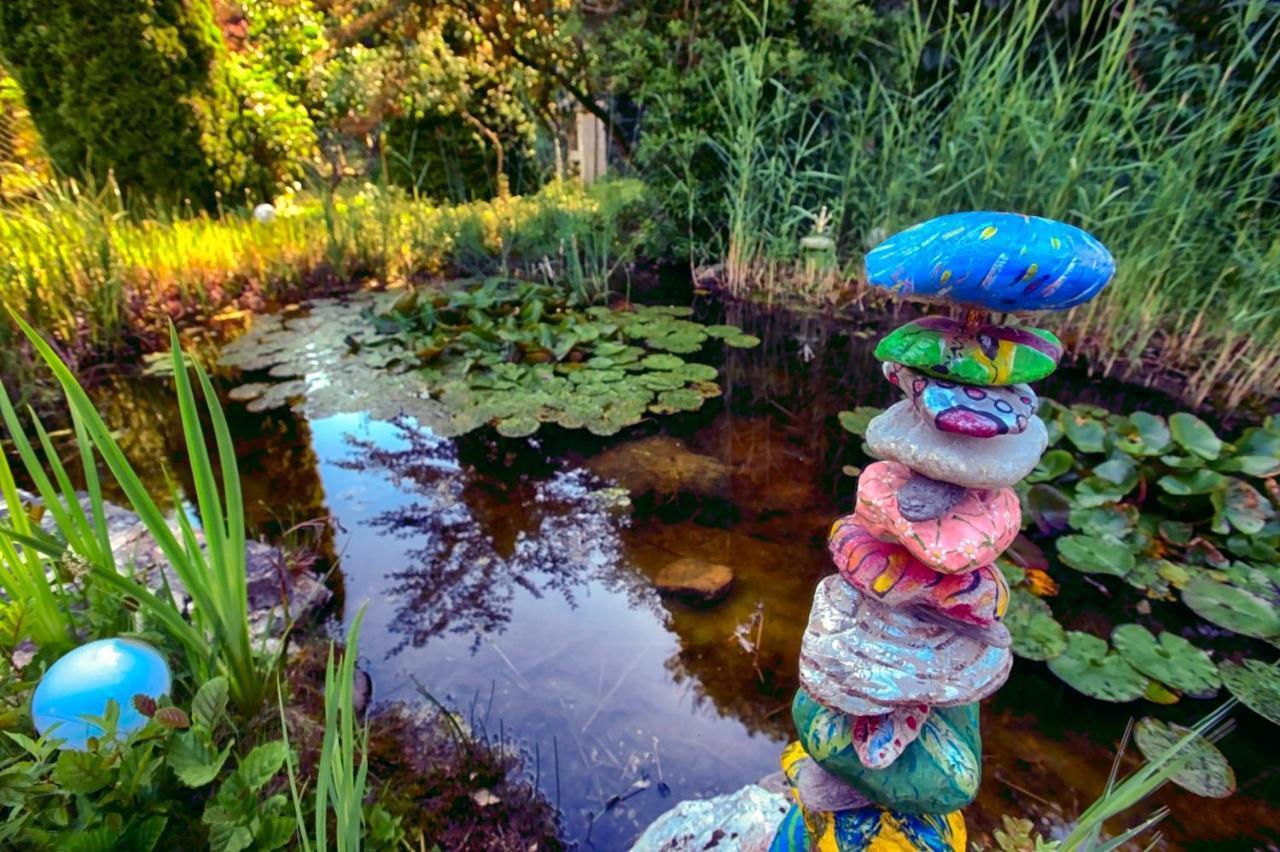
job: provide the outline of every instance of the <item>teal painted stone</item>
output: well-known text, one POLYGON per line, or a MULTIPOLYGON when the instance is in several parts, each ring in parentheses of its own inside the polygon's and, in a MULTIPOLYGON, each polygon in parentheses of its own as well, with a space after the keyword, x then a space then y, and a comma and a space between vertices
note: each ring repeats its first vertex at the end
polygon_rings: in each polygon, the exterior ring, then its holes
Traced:
POLYGON ((1088 232, 1062 222, 1034 216, 1003 212, 962 212, 937 217, 895 234, 872 249, 865 258, 868 282, 905 299, 927 302, 944 302, 1001 311, 1064 310, 1091 299, 1109 283, 1115 272, 1115 261, 1106 248, 1088 232))
POLYGON ((85 716, 100 717, 105 714, 109 700, 114 700, 120 708, 117 735, 122 739, 145 726, 148 720, 133 706, 133 697, 140 694, 155 699, 170 693, 172 684, 171 674, 165 659, 155 648, 140 640, 117 637, 87 643, 59 658, 44 674, 33 694, 31 712, 38 733, 64 740, 60 748, 80 751, 87 750, 89 737, 102 737, 105 733, 99 726, 85 720, 85 716))
POLYGON ((981 741, 978 704, 933 708, 919 735, 887 769, 869 770, 860 761, 852 741, 853 717, 827 709, 801 688, 793 699, 792 716, 802 747, 819 765, 865 794, 874 802, 897 811, 914 814, 940 814, 963 808, 976 796, 981 780, 981 741))
POLYGON ((908 323, 896 329, 879 342, 874 352, 876 359, 903 365, 931 377, 978 386, 1005 386, 1035 382, 1053 373, 1063 353, 1062 343, 1053 333, 1042 329, 984 325, 970 331, 960 322, 946 317, 930 316, 908 323))

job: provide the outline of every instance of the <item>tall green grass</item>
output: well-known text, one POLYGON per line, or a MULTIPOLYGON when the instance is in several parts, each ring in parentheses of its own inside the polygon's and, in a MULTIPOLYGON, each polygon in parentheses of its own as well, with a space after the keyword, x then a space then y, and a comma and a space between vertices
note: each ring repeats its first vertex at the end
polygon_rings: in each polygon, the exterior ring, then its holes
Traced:
POLYGON ((675 156, 654 158, 669 165, 673 182, 686 188, 691 229, 715 233, 702 258, 724 260, 729 286, 741 295, 829 299, 862 278, 861 256, 877 239, 930 216, 962 209, 1014 210, 1067 220, 1095 233, 1118 258, 1117 278, 1098 299, 1067 314, 1043 317, 1100 368, 1134 378, 1164 366, 1186 375, 1186 396, 1197 404, 1213 393, 1232 405, 1254 391, 1272 395, 1280 384, 1280 219, 1271 200, 1280 166, 1280 93, 1270 86, 1280 61, 1280 9, 1264 0, 1230 2, 1220 52, 1190 61, 1177 43, 1162 49, 1148 41, 1161 28, 1161 4, 1147 0, 1082 0, 1082 20, 1108 19, 1106 32, 1067 36, 1049 26, 1054 4, 1047 0, 979 5, 964 15, 949 4, 907 4, 892 42, 869 52, 864 81, 849 81, 837 102, 809 103, 785 90, 779 69, 792 45, 763 39, 764 26, 726 56, 707 86, 720 120, 699 141, 723 163, 724 180, 713 189, 725 197, 728 222, 702 220, 698 200, 707 188, 682 183, 682 163, 675 156), (814 292, 802 274, 800 242, 824 205, 830 210, 846 274, 814 292), (1136 54, 1162 57, 1158 68, 1140 70, 1132 60, 1136 54))
POLYGON ((190 670, 202 681, 220 673, 226 675, 237 710, 247 719, 259 709, 273 662, 257 652, 250 640, 246 569, 246 531, 239 476, 229 428, 207 374, 198 363, 191 363, 192 380, 175 331, 170 329, 175 388, 203 532, 203 544, 185 513, 178 511, 172 521, 163 513, 122 452, 115 437, 68 366, 28 323, 12 316, 65 393, 89 496, 92 515, 87 516, 39 420, 32 414, 32 425, 46 453, 43 462, 29 444, 11 401, 0 387, 0 409, 8 432, 61 537, 56 540, 33 529, 19 502, 7 462, 0 461, 0 484, 13 524, 0 528, 0 580, 12 600, 19 600, 36 616, 30 634, 40 643, 60 647, 76 641, 69 594, 51 589, 40 558, 59 557, 68 545, 90 566, 90 581, 100 583, 122 600, 131 599, 185 649, 190 670), (132 566, 117 566, 112 554, 95 460, 101 460, 182 583, 193 604, 189 622, 170 594, 156 595, 132 574, 132 566), (204 412, 212 426, 218 464, 206 442, 195 385, 205 400, 204 412))

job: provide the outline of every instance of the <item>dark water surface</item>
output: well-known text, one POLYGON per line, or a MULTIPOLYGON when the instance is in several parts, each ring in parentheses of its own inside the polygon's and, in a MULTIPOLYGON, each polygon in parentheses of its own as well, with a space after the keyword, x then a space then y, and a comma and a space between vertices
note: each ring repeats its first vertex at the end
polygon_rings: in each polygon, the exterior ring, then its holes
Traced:
MULTIPOLYGON (((839 429, 835 413, 859 404, 886 405, 893 398, 868 350, 879 333, 780 313, 728 316, 765 340, 761 348, 727 352, 721 365, 724 396, 700 412, 646 423, 611 439, 547 429, 525 442, 479 434, 440 440, 407 420, 385 421, 354 413, 310 421, 287 410, 258 416, 228 402, 252 521, 259 535, 307 542, 339 570, 341 621, 367 606, 360 656, 373 676, 376 701, 423 702, 422 689, 458 709, 474 727, 526 751, 528 773, 563 811, 563 836, 588 848, 625 849, 649 821, 681 799, 725 793, 772 772, 788 736, 800 638, 816 580, 832 570, 824 548, 828 525, 851 505, 854 481, 841 467, 859 462, 856 439, 839 429), (729 598, 712 609, 693 609, 658 597, 651 581, 666 564, 684 556, 732 566, 737 579, 729 598), (630 484, 681 476, 679 493, 632 495, 590 472, 603 456, 630 484), (714 482, 680 465, 693 457, 703 470, 714 459, 714 482), (325 517, 329 525, 294 526, 325 517)), ((983 708, 985 773, 981 796, 966 813, 972 837, 990 831, 1005 813, 1036 818, 1046 832, 1078 815, 1101 791, 1128 716, 1149 714, 1186 723, 1213 709, 1214 702, 1183 701, 1184 706, 1104 705, 1075 693, 1037 664, 1018 659, 1008 685, 983 708)), ((1224 802, 1208 802, 1174 790, 1155 797, 1174 811, 1164 826, 1170 849, 1264 848, 1280 831, 1274 728, 1242 710, 1239 727, 1222 745, 1236 767, 1241 792, 1224 802)), ((102 394, 110 423, 128 425, 129 451, 156 477, 165 463, 182 469, 177 416, 162 383, 138 381, 102 394)), ((1092 401, 1120 410, 1174 411, 1168 398, 1062 371, 1038 389, 1062 402, 1092 401)), ((1064 589, 1053 609, 1068 626, 1094 625, 1116 603, 1066 570, 1055 572, 1064 589)))

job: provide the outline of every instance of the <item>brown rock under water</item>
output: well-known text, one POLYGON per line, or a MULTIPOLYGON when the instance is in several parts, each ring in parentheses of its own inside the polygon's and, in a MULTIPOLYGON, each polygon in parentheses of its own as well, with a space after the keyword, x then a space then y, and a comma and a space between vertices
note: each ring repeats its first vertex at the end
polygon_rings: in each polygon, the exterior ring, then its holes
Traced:
POLYGON ((731 590, 734 580, 733 570, 729 566, 689 557, 674 560, 660 571, 654 581, 659 592, 694 604, 711 604, 723 599, 731 590))
POLYGON ((649 493, 659 496, 671 496, 682 493, 705 497, 723 495, 728 488, 731 470, 715 458, 693 452, 681 440, 660 435, 625 443, 602 452, 589 460, 586 465, 598 476, 618 483, 636 497, 649 493))

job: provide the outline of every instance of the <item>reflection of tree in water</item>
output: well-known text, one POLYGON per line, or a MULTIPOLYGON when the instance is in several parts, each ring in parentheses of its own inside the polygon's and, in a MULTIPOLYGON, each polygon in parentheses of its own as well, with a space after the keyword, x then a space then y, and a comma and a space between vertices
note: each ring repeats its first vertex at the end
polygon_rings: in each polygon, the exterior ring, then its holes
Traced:
POLYGON ((382 472, 401 489, 418 497, 410 503, 381 511, 368 523, 405 543, 404 555, 408 568, 387 574, 393 584, 384 591, 401 602, 389 629, 404 636, 390 654, 421 646, 437 635, 472 633, 475 648, 485 635, 501 633, 510 621, 518 589, 540 598, 549 593, 560 595, 570 607, 576 606, 576 593, 589 582, 602 582, 611 587, 626 583, 627 572, 618 569, 621 557, 617 528, 620 521, 610 509, 616 499, 582 470, 554 471, 545 478, 529 479, 511 458, 498 460, 491 476, 460 460, 458 444, 419 428, 409 418, 394 419, 398 440, 387 442, 345 436, 355 455, 338 463, 348 470, 382 472))

